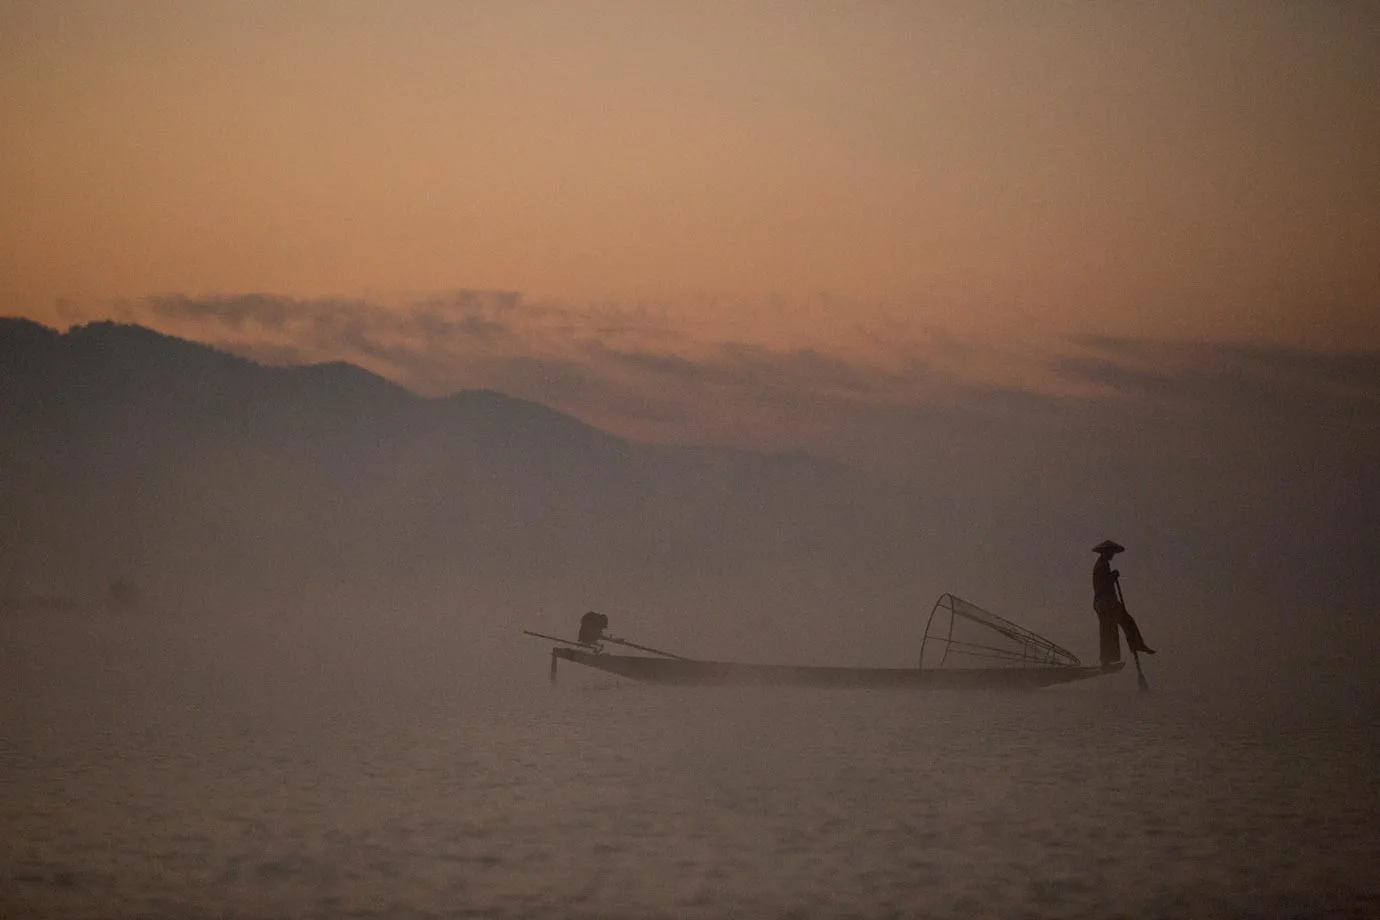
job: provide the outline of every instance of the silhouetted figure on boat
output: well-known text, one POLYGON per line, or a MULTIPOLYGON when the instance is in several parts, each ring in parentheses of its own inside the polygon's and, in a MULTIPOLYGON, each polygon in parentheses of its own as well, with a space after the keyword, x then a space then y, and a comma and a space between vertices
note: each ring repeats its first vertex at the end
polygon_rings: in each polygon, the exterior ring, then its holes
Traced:
POLYGON ((1094 607, 1099 619, 1100 657, 1103 665, 1121 661, 1121 655, 1118 626, 1125 632, 1128 645, 1132 653, 1155 654, 1155 650, 1146 645, 1137 624, 1126 609, 1119 590, 1119 571, 1112 569, 1110 563, 1115 554, 1124 551, 1124 547, 1110 540, 1106 540, 1092 548, 1099 556, 1093 571, 1094 607))
POLYGON ((577 639, 579 643, 592 645, 599 643, 604 637, 604 631, 608 626, 608 616, 590 610, 582 616, 577 639))

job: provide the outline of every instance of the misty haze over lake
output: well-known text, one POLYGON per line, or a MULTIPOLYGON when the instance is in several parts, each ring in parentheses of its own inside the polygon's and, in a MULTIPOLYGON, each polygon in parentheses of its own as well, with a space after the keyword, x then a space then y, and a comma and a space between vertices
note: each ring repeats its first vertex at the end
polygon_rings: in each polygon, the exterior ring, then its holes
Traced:
POLYGON ((1154 692, 1141 694, 1127 678, 1032 693, 696 689, 621 684, 568 669, 546 686, 544 644, 511 655, 507 673, 449 668, 466 635, 434 629, 429 650, 386 631, 332 635, 288 618, 0 621, 5 683, 0 799, 0 911, 14 917, 460 917, 643 918, 751 916, 1372 917, 1377 909, 1377 707, 1332 682, 1305 697, 1283 690, 1187 687, 1156 671, 1154 692))
POLYGON ((1325 419, 1342 440, 1290 441, 1290 452, 1243 454, 1230 427, 1184 432, 1166 452, 1135 434, 1165 428, 1155 414, 1119 417, 1115 446, 1090 438, 1102 421, 990 426, 934 415, 934 463, 903 476, 812 454, 633 443, 536 404, 479 390, 425 399, 348 364, 272 368, 137 327, 98 323, 62 334, 30 322, 0 323, 0 577, 2 649, 0 911, 19 916, 956 916, 986 915, 1368 916, 1377 910, 1376 694, 1370 569, 1375 499, 1362 489, 1375 432, 1325 419), (933 598, 950 589, 1095 658, 1089 546, 1113 531, 1123 543, 1127 601, 1161 654, 1146 664, 1154 692, 1140 695, 1130 672, 1034 695, 644 689, 566 668, 554 688, 546 684, 548 645, 519 631, 571 635, 585 609, 608 612, 615 633, 699 658, 910 667, 933 598))

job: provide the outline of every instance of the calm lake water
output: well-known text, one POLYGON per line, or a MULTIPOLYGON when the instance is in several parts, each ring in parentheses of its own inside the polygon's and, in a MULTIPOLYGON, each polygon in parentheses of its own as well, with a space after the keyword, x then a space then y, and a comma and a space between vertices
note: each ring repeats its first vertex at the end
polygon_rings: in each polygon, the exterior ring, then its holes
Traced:
POLYGON ((0 917, 538 917, 1380 917, 1380 760, 1374 708, 1301 703, 1288 695, 1210 694, 1165 687, 1141 695, 1128 674, 1087 685, 1023 694, 653 688, 570 674, 548 687, 540 650, 525 660, 531 669, 503 682, 421 681, 400 687, 371 675, 275 678, 214 663, 120 665, 101 651, 119 638, 48 640, 24 650, 15 626, 8 627, 0 738, 0 917))

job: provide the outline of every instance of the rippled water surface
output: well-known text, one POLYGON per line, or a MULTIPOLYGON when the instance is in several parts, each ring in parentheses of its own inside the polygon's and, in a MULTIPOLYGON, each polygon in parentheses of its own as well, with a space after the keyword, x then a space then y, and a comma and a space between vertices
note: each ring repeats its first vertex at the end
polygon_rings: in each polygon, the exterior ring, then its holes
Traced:
POLYGON ((1140 695, 1129 675, 1113 684, 1019 694, 668 689, 573 678, 550 688, 541 673, 496 687, 424 688, 390 695, 375 684, 275 695, 205 685, 191 674, 88 682, 78 694, 30 661, 7 676, 0 772, 0 917, 1107 917, 1380 916, 1380 813, 1375 730, 1366 711, 1319 713, 1244 696, 1227 699, 1164 688, 1140 695))

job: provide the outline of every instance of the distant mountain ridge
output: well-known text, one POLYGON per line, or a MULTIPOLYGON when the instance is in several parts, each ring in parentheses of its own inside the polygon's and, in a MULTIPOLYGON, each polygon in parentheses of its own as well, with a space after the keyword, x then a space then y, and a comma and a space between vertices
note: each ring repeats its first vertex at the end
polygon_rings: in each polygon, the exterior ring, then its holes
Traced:
POLYGON ((334 408, 343 417, 355 411, 365 416, 414 411, 424 407, 469 419, 518 427, 547 427, 580 433, 594 440, 619 439, 555 409, 490 390, 467 390, 439 398, 422 397, 361 367, 341 361, 291 366, 269 366, 202 344, 167 335, 141 326, 102 321, 77 326, 64 333, 25 319, 0 318, 0 384, 7 395, 3 412, 34 408, 31 401, 43 396, 50 408, 77 394, 97 405, 110 405, 135 394, 152 398, 156 384, 175 384, 191 397, 222 401, 268 399, 276 402, 315 401, 314 409, 334 408))
MULTIPOLYGON (((746 581, 765 591, 771 576, 866 559, 870 571, 893 552, 886 503, 862 475, 809 455, 638 445, 544 406, 485 389, 425 398, 355 366, 338 362, 296 367, 271 367, 138 326, 98 321, 63 333, 24 319, 0 319, 0 466, 0 597, 100 595, 111 578, 123 578, 170 605, 245 605, 286 598, 301 603, 385 598, 415 602, 463 591, 649 596, 682 588, 699 591, 746 581)), ((776 594, 784 598, 806 589, 785 583, 776 594)))

